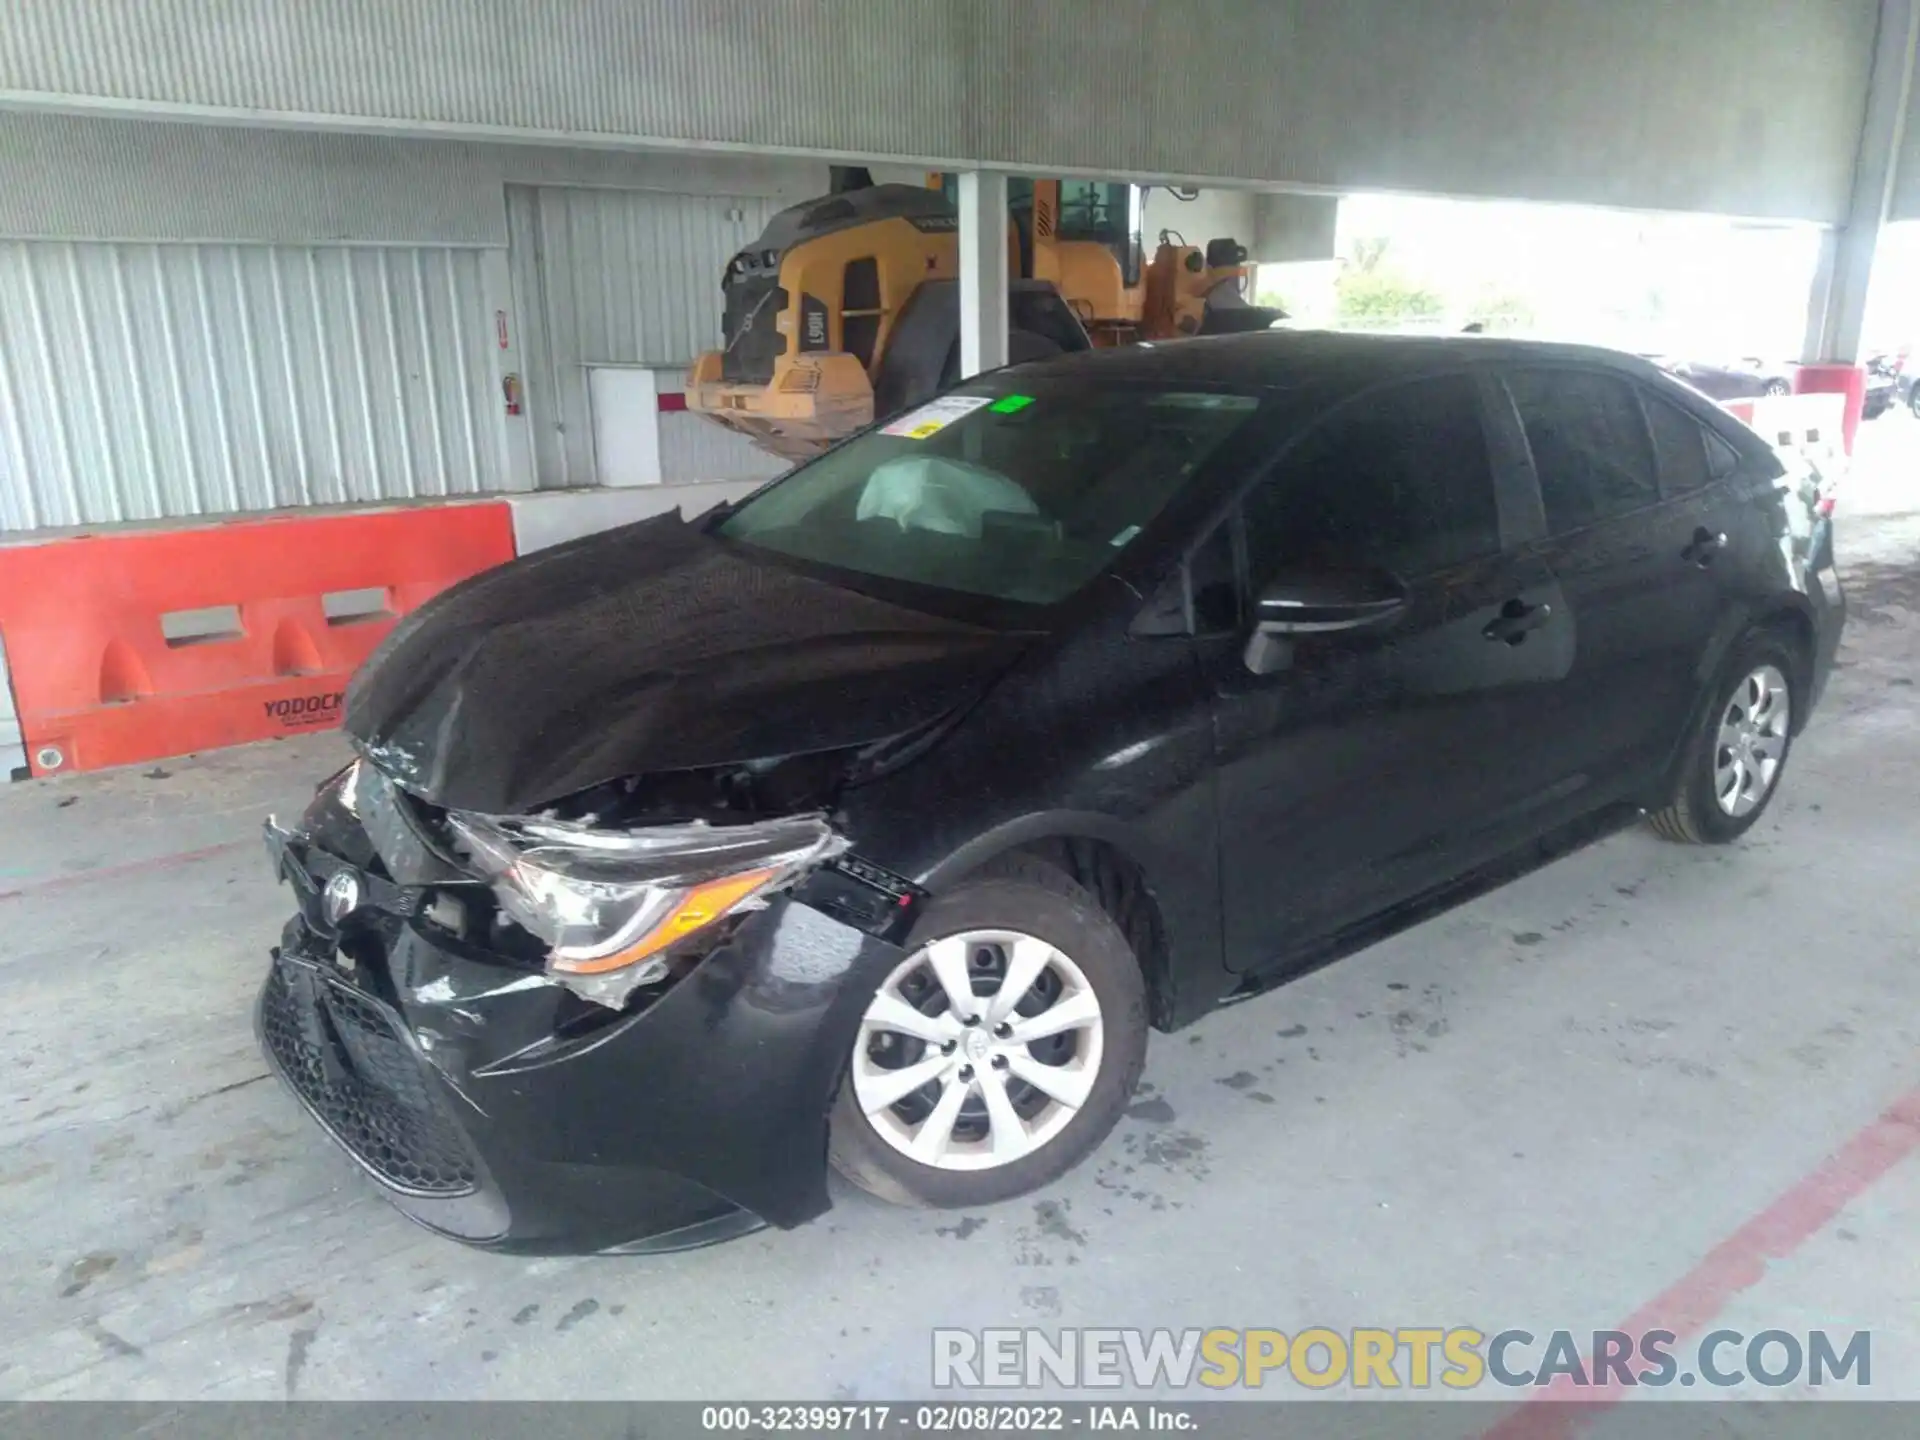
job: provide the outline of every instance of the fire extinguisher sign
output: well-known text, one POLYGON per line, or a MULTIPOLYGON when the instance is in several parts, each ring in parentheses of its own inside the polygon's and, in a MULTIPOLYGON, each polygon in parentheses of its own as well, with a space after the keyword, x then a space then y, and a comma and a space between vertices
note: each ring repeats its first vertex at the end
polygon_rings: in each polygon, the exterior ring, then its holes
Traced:
POLYGON ((502 309, 496 311, 496 330, 499 349, 506 350, 509 346, 509 335, 507 313, 502 309))

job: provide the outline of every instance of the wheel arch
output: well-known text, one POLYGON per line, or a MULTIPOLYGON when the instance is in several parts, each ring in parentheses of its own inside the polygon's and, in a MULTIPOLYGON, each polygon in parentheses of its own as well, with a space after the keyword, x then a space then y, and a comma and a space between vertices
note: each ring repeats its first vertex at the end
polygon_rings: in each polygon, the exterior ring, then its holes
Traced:
MULTIPOLYGON (((1808 703, 1817 651, 1817 631, 1808 601, 1797 595, 1779 595, 1762 604, 1742 603, 1729 607, 1718 624, 1696 667, 1695 680, 1703 692, 1719 682, 1735 646, 1748 634, 1761 629, 1784 635, 1802 664, 1792 679, 1795 686, 1794 698, 1799 714, 1793 726, 1797 734, 1811 707, 1808 703)), ((1713 702, 1704 693, 1697 703, 1702 710, 1713 702)), ((1689 716, 1689 735, 1694 717, 1689 716)))
MULTIPOLYGON (((1816 654, 1814 620, 1803 602, 1781 599, 1757 608, 1742 604, 1730 608, 1717 627, 1696 668, 1697 693, 1662 770, 1657 795, 1668 795, 1679 780, 1690 741, 1718 698, 1717 687, 1722 683, 1730 657, 1743 637, 1761 630, 1783 635, 1802 663, 1789 681, 1794 686, 1792 732, 1797 735, 1806 723, 1812 707, 1810 701, 1816 654)), ((1645 803, 1650 811, 1664 802, 1650 796, 1645 803)))
POLYGON ((1218 906, 1181 904, 1172 898, 1172 865, 1156 857, 1155 848, 1129 827, 1107 816, 1080 812, 1055 812, 1028 816, 993 829, 960 847, 922 880, 935 893, 952 888, 1009 855, 1034 857, 1061 870, 1092 895, 1125 935, 1140 964, 1147 987, 1151 1022, 1156 1029, 1170 1030, 1202 1013, 1232 985, 1220 966, 1218 906), (1220 978, 1210 994, 1207 977, 1217 970, 1220 978))
POLYGON ((1794 712, 1791 718, 1793 733, 1798 734, 1806 724, 1812 708, 1812 693, 1817 650, 1817 635, 1812 618, 1805 609, 1793 604, 1780 604, 1755 615, 1750 629, 1768 631, 1782 636, 1793 650, 1798 662, 1790 679, 1793 689, 1794 712))

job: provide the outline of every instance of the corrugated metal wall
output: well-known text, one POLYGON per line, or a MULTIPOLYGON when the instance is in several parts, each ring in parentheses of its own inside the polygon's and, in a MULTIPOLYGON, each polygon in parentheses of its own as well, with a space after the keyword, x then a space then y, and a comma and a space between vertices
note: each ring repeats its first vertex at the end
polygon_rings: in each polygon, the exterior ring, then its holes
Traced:
POLYGON ((1027 173, 1061 170, 1355 189, 1404 189, 1838 222, 1846 214, 1879 0, 1318 0, 734 0, 245 0, 13 0, 0 27, 0 96, 15 104, 102 108, 365 129, 408 125, 450 134, 847 154, 909 161, 972 159, 1027 173))
POLYGON ((0 531, 508 489, 482 251, 471 249, 0 241, 0 531))
MULTIPOLYGON (((592 424, 584 366, 614 362, 683 370, 697 352, 719 344, 722 309, 720 279, 726 260, 758 235, 781 201, 762 197, 690 195, 588 188, 509 187, 509 230, 529 413, 534 419, 535 470, 542 488, 595 484, 592 424)), ((693 457, 753 466, 746 474, 764 473, 753 453, 745 455, 723 435, 714 437, 710 455, 693 457)), ((737 474, 672 475, 667 478, 709 479, 738 478, 737 474)))
MULTIPOLYGON (((659 428, 662 479, 665 484, 706 481, 763 480, 782 473, 792 464, 758 449, 747 439, 691 412, 662 413, 659 428)), ((662 389, 678 383, 678 376, 671 382, 662 376, 662 389)))
POLYGON ((0 235, 6 238, 476 246, 506 247, 505 184, 576 185, 688 193, 782 195, 798 200, 823 193, 829 176, 825 163, 775 157, 673 154, 175 123, 0 111, 0 235))

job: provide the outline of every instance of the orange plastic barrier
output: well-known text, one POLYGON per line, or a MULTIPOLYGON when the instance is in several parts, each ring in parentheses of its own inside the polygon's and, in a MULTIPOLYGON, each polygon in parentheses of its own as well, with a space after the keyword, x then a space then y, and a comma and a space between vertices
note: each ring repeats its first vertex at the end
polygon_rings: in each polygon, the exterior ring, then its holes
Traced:
POLYGON ((232 523, 183 530, 91 536, 0 549, 0 620, 30 769, 37 775, 92 769, 337 726, 347 681, 403 614, 461 578, 514 557, 512 514, 501 502, 373 513, 232 523))

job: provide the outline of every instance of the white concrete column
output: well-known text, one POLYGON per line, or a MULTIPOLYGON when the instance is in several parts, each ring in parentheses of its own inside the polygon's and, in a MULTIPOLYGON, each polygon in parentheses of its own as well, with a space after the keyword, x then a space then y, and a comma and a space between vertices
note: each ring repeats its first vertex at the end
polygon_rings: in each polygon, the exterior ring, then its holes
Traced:
POLYGON ((1889 217, 1898 159, 1906 136, 1906 120, 1920 34, 1920 0, 1881 0, 1877 37, 1846 224, 1825 235, 1815 278, 1801 358, 1804 363, 1858 364, 1871 270, 1880 232, 1889 217))
POLYGON ((1006 176, 992 172, 962 171, 958 177, 959 241, 960 375, 964 378, 1008 363, 1008 221, 1006 176))

